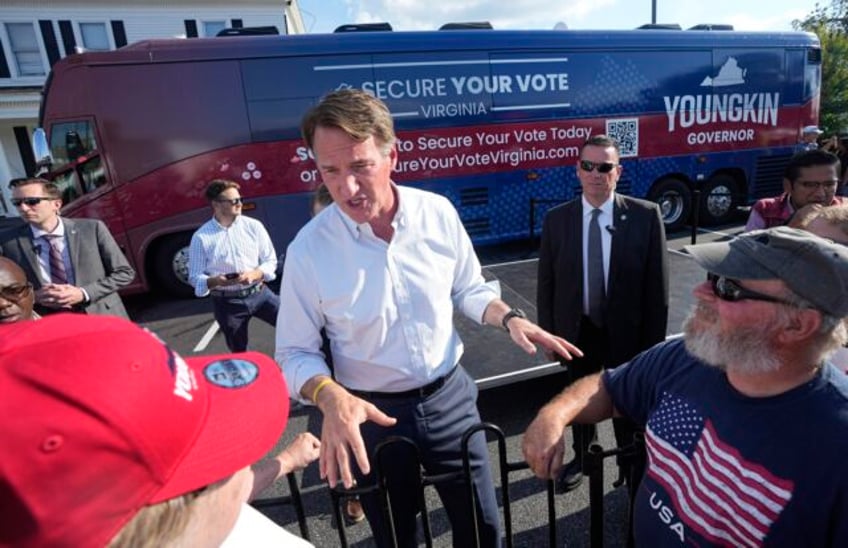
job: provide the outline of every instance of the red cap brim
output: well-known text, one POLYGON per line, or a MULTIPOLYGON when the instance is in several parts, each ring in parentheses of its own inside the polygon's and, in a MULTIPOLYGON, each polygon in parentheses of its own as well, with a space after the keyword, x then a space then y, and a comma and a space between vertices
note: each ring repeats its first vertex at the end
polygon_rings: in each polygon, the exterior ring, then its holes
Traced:
POLYGON ((196 373, 198 382, 208 386, 208 399, 205 423, 187 452, 166 483, 149 502, 156 503, 190 492, 228 477, 237 471, 258 461, 272 449, 284 431, 289 411, 288 393, 280 369, 272 359, 260 353, 250 352, 242 354, 187 358, 186 362, 196 373))

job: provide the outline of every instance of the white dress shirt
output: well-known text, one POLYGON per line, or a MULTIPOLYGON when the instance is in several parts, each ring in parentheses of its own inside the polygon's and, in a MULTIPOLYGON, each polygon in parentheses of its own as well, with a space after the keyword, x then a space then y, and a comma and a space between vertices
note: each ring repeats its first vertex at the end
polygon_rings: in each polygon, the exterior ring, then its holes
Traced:
MULTIPOLYGON (((603 264, 605 288, 608 289, 608 283, 612 234, 610 230, 614 230, 613 217, 614 202, 612 194, 609 199, 601 205, 598 220, 600 228, 603 259, 603 264)), ((587 202, 584 196, 582 200, 583 214, 582 250, 583 254, 583 308, 584 314, 588 315, 589 311, 588 258, 588 234, 593 211, 595 207, 587 202)))
POLYGON ((389 244, 374 235, 369 224, 357 225, 334 204, 324 210, 302 229, 288 248, 281 289, 281 303, 276 333, 276 358, 283 368, 292 398, 304 401, 299 390, 312 376, 331 374, 320 351, 322 327, 326 329, 331 345, 336 380, 346 387, 368 391, 398 392, 420 387, 449 372, 458 362, 464 348, 452 322, 455 307, 480 324, 487 305, 499 295, 493 287, 486 284, 469 238, 455 209, 445 197, 408 187, 395 187, 399 206, 392 225, 395 232, 389 244))
POLYGON ((234 527, 219 548, 310 548, 314 546, 302 538, 294 535, 278 525, 263 514, 248 504, 243 504, 234 527))
MULTIPOLYGON (((276 276, 277 259, 274 248, 266 229, 260 221, 243 215, 238 215, 229 227, 222 226, 214 217, 201 226, 192 236, 189 254, 189 281, 195 289, 195 296, 202 297, 209 294, 207 281, 210 276, 246 271, 258 268, 263 272, 264 281, 272 281, 276 276)), ((223 286, 222 290, 237 290, 242 288, 234 285, 231 289, 223 286)))

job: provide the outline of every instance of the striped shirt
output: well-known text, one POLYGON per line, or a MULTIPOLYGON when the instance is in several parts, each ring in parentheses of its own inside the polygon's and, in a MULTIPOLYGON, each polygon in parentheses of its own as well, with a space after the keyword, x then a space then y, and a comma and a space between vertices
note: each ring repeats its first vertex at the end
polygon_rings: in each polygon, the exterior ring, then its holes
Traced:
POLYGON ((191 240, 189 255, 189 281, 195 289, 195 295, 201 297, 209 295, 208 278, 222 274, 239 273, 258 268, 263 272, 264 281, 272 281, 276 276, 277 258, 273 245, 266 229, 260 221, 240 214, 229 227, 224 227, 214 218, 210 219, 195 232, 191 240))

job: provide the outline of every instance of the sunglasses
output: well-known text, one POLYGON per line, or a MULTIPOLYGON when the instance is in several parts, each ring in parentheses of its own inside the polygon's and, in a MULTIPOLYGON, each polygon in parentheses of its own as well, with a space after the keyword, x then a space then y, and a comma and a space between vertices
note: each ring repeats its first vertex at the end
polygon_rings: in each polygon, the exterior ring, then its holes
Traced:
POLYGON ((28 206, 33 207, 37 205, 42 201, 49 200, 54 200, 57 198, 45 197, 29 197, 25 198, 15 198, 11 199, 11 203, 12 203, 14 207, 19 207, 23 204, 28 206))
POLYGON ((597 163, 586 160, 580 160, 579 163, 580 169, 587 172, 591 172, 596 169, 600 173, 605 174, 610 172, 619 165, 614 163, 609 162, 597 163))
POLYGON ((240 197, 236 198, 230 199, 216 199, 215 201, 219 203, 227 203, 234 206, 239 205, 243 203, 243 199, 240 197))
POLYGON ((13 285, 0 288, 0 297, 8 301, 17 302, 25 297, 33 288, 32 284, 27 283, 25 284, 13 285))
POLYGON ((747 289, 741 286, 738 281, 712 273, 707 273, 707 279, 711 284, 713 292, 719 299, 730 302, 737 302, 743 300, 754 300, 795 306, 794 304, 786 300, 747 289))

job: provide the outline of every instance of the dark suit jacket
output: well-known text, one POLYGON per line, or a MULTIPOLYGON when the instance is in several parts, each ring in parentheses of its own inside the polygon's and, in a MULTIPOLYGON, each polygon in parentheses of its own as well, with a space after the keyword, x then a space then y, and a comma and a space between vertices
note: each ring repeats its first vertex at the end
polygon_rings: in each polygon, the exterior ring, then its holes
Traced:
MULTIPOLYGON (((654 203, 615 194, 613 213, 614 232, 612 236, 605 308, 606 325, 610 343, 608 366, 613 367, 629 360, 640 352, 665 339, 668 308, 668 269, 664 228, 658 206, 654 203)), ((583 256, 582 249, 583 213, 581 197, 549 210, 544 221, 539 259, 537 303, 539 326, 572 342, 577 340, 583 315, 583 256)))
MULTIPOLYGON (((127 318, 127 313, 117 291, 132 281, 135 273, 103 222, 93 219, 74 219, 62 218, 75 277, 75 285, 82 288, 88 293, 90 300, 83 308, 87 313, 115 315, 127 318)), ((24 271, 29 281, 38 289, 42 286, 39 274, 38 260, 30 226, 26 224, 21 227, 0 234, 0 254, 16 262, 24 271)))

